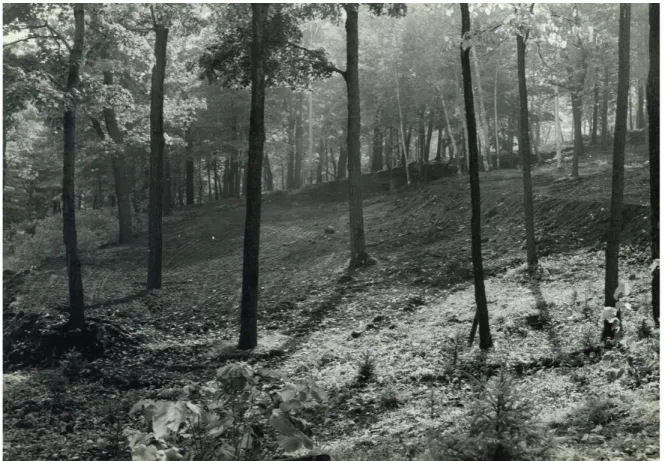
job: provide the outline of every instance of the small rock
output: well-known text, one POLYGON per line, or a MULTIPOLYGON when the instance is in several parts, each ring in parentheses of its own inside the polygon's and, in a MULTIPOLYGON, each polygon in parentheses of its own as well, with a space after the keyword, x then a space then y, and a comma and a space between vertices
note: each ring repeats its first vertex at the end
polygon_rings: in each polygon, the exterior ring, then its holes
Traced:
POLYGON ((335 229, 331 226, 328 226, 324 229, 324 233, 327 234, 333 234, 335 233, 335 229))
POLYGON ((382 321, 386 319, 387 318, 383 315, 377 315, 372 321, 373 323, 377 323, 382 321))
POLYGON ((361 336, 362 333, 360 332, 354 331, 351 333, 351 337, 354 339, 355 339, 361 336))
POLYGON ((635 280, 637 278, 636 274, 632 273, 634 274, 630 274, 629 279, 630 280, 635 280))

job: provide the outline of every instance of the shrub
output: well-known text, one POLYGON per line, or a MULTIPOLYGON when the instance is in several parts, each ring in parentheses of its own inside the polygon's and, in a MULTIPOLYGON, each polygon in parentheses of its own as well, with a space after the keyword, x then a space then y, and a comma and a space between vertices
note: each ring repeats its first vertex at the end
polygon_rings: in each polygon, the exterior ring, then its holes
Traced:
POLYGON ((357 383, 366 383, 370 381, 374 377, 375 371, 375 365, 373 357, 367 352, 362 354, 361 361, 357 377, 357 383))
POLYGON ((486 383, 476 382, 478 395, 471 406, 466 423, 467 429, 466 433, 445 433, 430 440, 430 452, 435 460, 442 461, 454 460, 459 461, 522 460, 547 459, 550 446, 546 431, 533 421, 534 413, 528 401, 520 396, 515 387, 514 382, 502 366, 498 375, 486 383))
POLYGON ((60 364, 61 366, 63 376, 71 381, 75 381, 80 377, 81 373, 88 363, 83 357, 81 353, 73 349, 64 354, 60 364))
MULTIPOLYGON (((63 241, 62 228, 62 215, 53 215, 34 222, 34 233, 27 232, 33 228, 21 230, 24 225, 18 226, 18 230, 12 239, 7 242, 7 248, 5 258, 6 267, 15 270, 22 270, 42 263, 47 259, 64 255, 65 249, 63 241)), ((82 210, 77 212, 76 218, 77 232, 77 245, 80 252, 92 251, 105 244, 117 241, 118 226, 116 217, 108 210, 82 210)))

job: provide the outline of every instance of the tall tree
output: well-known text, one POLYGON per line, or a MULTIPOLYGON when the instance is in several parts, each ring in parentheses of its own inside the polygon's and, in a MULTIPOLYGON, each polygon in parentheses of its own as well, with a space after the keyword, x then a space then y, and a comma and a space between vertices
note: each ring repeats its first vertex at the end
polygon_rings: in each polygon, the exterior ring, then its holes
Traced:
MULTIPOLYGON (((647 90, 648 130, 650 170, 652 245, 652 257, 654 261, 659 259, 659 130, 660 126, 659 121, 659 3, 649 3, 649 68, 647 90)), ((654 322, 659 326, 659 267, 657 264, 652 274, 652 311, 654 322)))
POLYGON ((345 4, 344 8, 346 12, 346 44, 347 66, 345 77, 347 88, 348 119, 347 140, 349 203, 350 251, 350 267, 356 267, 368 264, 371 260, 366 250, 362 202, 360 135, 361 124, 360 115, 360 93, 358 59, 358 12, 359 4, 345 4))
POLYGON ((471 339, 473 339, 476 322, 479 326, 480 348, 484 350, 492 347, 492 341, 489 324, 489 320, 485 290, 482 259, 479 169, 477 134, 475 123, 473 92, 470 61, 470 21, 468 4, 461 3, 462 27, 461 61, 462 67, 465 110, 468 131, 469 168, 472 212, 471 221, 472 255, 476 306, 476 313, 471 339))
MULTIPOLYGON (((628 93, 630 85, 630 25, 631 5, 622 3, 620 7, 619 30, 619 67, 617 99, 613 154, 612 189, 610 212, 610 220, 606 252, 605 293, 605 305, 614 307, 616 302, 614 294, 618 286, 620 232, 624 185, 624 159, 627 125, 627 109, 628 93)), ((605 319, 602 339, 613 338, 614 332, 610 323, 605 319)), ((617 316, 620 320, 620 311, 617 316)))
POLYGON ((157 23, 154 17, 153 5, 151 7, 155 37, 154 53, 156 61, 152 71, 150 122, 150 145, 151 149, 150 156, 150 180, 148 232, 149 236, 148 271, 147 289, 160 289, 162 284, 162 230, 163 198, 164 146, 165 142, 164 133, 164 82, 165 76, 168 34, 169 30, 163 23, 157 23))
POLYGON ((251 95, 251 110, 250 115, 248 167, 246 194, 246 210, 245 233, 243 260, 243 276, 239 349, 244 350, 253 349, 257 344, 257 318, 259 267, 259 248, 260 226, 261 196, 261 178, 264 142, 265 138, 264 121, 265 84, 264 55, 265 26, 270 4, 252 4, 251 95))
MULTIPOLYGON (((518 80, 520 104, 520 139, 519 146, 522 163, 524 198, 525 220, 527 255, 527 263, 529 267, 533 267, 537 265, 537 258, 535 238, 532 188, 531 173, 531 155, 529 131, 529 119, 525 64, 526 44, 529 34, 529 29, 520 31, 516 36, 517 42, 518 80)), ((534 4, 531 4, 531 12, 532 10, 534 4)))
POLYGON ((75 95, 80 79, 80 68, 83 57, 85 26, 84 4, 74 4, 74 10, 75 26, 74 41, 71 51, 67 83, 67 93, 72 97, 65 108, 63 124, 64 130, 63 180, 62 193, 63 237, 65 246, 68 275, 69 297, 69 319, 68 326, 72 329, 85 329, 84 304, 84 295, 80 261, 78 257, 75 209, 75 168, 76 146, 76 99, 75 95))

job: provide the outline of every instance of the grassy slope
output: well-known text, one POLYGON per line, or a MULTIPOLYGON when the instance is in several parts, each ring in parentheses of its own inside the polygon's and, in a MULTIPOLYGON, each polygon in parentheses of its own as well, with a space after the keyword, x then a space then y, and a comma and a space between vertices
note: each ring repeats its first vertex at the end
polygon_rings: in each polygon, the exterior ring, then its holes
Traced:
MULTIPOLYGON (((448 178, 394 194, 365 198, 365 218, 369 250, 380 264, 342 279, 347 258, 347 205, 341 201, 320 201, 311 193, 269 197, 263 211, 261 251, 260 346, 248 360, 298 376, 314 376, 330 389, 334 402, 324 424, 314 430, 320 444, 331 449, 353 446, 393 445, 423 447, 428 429, 447 430, 458 423, 470 394, 469 386, 449 382, 443 371, 449 357, 449 339, 460 331, 466 337, 474 309, 470 256, 468 177, 448 178), (360 389, 354 383, 361 352, 368 350, 376 362, 376 379, 360 389), (386 392, 395 392, 402 406, 388 410, 379 403, 386 392), (338 231, 330 236, 322 232, 330 224, 338 231)), ((570 368, 548 365, 563 353, 573 357, 600 334, 597 318, 601 310, 604 258, 601 240, 607 228, 610 174, 608 162, 598 161, 587 164, 579 181, 560 180, 565 175, 546 166, 534 172, 536 227, 543 270, 537 280, 528 279, 519 267, 524 259, 520 172, 512 171, 491 172, 481 175, 486 282, 495 348, 485 359, 490 367, 501 362, 523 371, 518 383, 557 434, 557 452, 564 460, 576 453, 584 459, 635 459, 630 443, 657 459, 658 387, 627 388, 624 381, 609 383, 605 375, 607 365, 586 356, 570 368), (584 401, 598 393, 608 395, 628 410, 618 420, 597 431, 603 438, 582 438, 589 430, 567 432, 564 422, 583 412, 584 401), (524 319, 546 305, 555 327, 553 334, 529 328, 524 319), (583 313, 584 305, 593 309, 590 320, 583 313)), ((236 342, 244 211, 241 202, 227 201, 220 205, 178 210, 166 220, 164 290, 148 295, 143 292, 147 254, 145 241, 129 246, 106 248, 85 256, 82 260, 89 315, 116 323, 144 340, 138 350, 116 350, 93 364, 90 378, 66 390, 67 412, 52 414, 45 384, 54 371, 33 369, 5 374, 5 455, 10 459, 70 459, 103 459, 109 449, 101 402, 110 398, 133 401, 163 388, 211 378, 236 342)), ((639 311, 625 315, 629 333, 648 313, 648 177, 642 163, 628 164, 622 278, 634 273, 632 300, 639 311)), ((15 309, 48 312, 51 317, 65 315, 56 310, 66 302, 64 262, 52 261, 27 275, 15 309)), ((460 349, 460 366, 472 369, 479 356, 475 349, 460 349)))

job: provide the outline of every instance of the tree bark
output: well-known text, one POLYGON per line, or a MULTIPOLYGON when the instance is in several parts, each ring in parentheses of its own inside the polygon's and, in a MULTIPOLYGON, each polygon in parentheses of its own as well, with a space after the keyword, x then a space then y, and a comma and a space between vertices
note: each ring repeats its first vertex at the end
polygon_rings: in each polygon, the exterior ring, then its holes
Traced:
POLYGON ((347 53, 347 69, 345 74, 346 78, 348 105, 348 126, 347 130, 349 205, 350 249, 350 267, 353 268, 369 264, 373 262, 366 251, 362 200, 360 132, 361 126, 358 56, 359 39, 358 34, 358 4, 343 4, 347 15, 345 25, 347 37, 346 43, 347 53))
MULTIPOLYGON (((473 88, 471 78, 471 70, 468 46, 465 50, 463 41, 461 48, 461 59, 463 75, 463 84, 465 108, 469 140, 468 144, 469 154, 469 167, 472 211, 471 224, 472 256, 476 305, 476 318, 480 332, 480 348, 484 350, 492 347, 492 340, 490 331, 483 271, 481 241, 481 221, 478 148, 475 123, 473 93, 473 88)), ((462 39, 470 32, 470 22, 468 4, 461 3, 462 23, 462 39)))
POLYGON ((645 102, 643 81, 638 80, 637 90, 638 88, 637 101, 636 122, 636 126, 637 130, 645 128, 645 119, 644 108, 645 102))
POLYGON ((343 144, 340 147, 340 153, 338 161, 337 174, 337 179, 340 180, 346 178, 347 172, 348 163, 347 146, 343 144))
POLYGON ((575 178, 579 177, 579 157, 583 154, 584 150, 582 134, 582 97, 581 92, 573 91, 575 92, 571 92, 571 99, 573 116, 574 130, 574 148, 571 177, 575 178))
MULTIPOLYGON (((84 295, 80 262, 77 249, 77 238, 75 210, 75 167, 76 145, 76 97, 71 104, 66 106, 63 122, 64 136, 62 206, 63 218, 63 237, 66 253, 68 277, 69 307, 69 314, 68 327, 72 329, 85 329, 84 302, 84 295)), ((74 41, 70 57, 67 85, 67 91, 70 95, 78 88, 80 79, 79 75, 81 62, 83 58, 85 28, 84 19, 84 4, 74 4, 75 26, 74 41)))
POLYGON ((246 192, 246 215, 243 260, 243 276, 241 310, 240 335, 238 348, 242 350, 249 350, 257 346, 257 319, 259 276, 259 249, 260 227, 261 197, 261 179, 264 142, 265 137, 264 118, 265 85, 264 52, 265 23, 267 19, 269 4, 252 4, 252 26, 253 34, 251 54, 252 66, 251 101, 248 165, 246 192))
POLYGON ((471 48, 471 53, 474 60, 478 91, 480 111, 481 131, 480 130, 481 138, 481 145, 483 156, 484 167, 487 172, 490 168, 489 149, 489 142, 488 138, 489 126, 487 119, 486 109, 485 109, 483 92, 482 87, 482 81, 480 75, 479 65, 474 45, 471 48))
MULTIPOLYGON (((518 34, 517 39, 518 80, 520 103, 520 153, 522 161, 522 169, 524 196, 525 224, 526 234, 527 263, 530 268, 535 267, 538 263, 535 238, 533 201, 531 171, 531 157, 529 130, 529 124, 528 101, 525 68, 525 56, 526 52, 525 37, 518 34)), ((528 38, 528 31, 525 36, 528 38)))
MULTIPOLYGON (((110 137, 122 152, 113 153, 112 164, 117 202, 119 229, 119 243, 127 243, 133 240, 129 182, 127 175, 126 152, 122 132, 120 131, 114 109, 106 106, 103 110, 106 128, 110 137)), ((104 71, 103 75, 104 85, 113 85, 113 73, 110 71, 104 71)))
MULTIPOLYGON (((650 185, 652 252, 652 260, 659 260, 659 175, 660 171, 659 164, 659 130, 660 126, 659 117, 659 3, 649 3, 649 67, 647 91, 648 133, 648 143, 650 166, 650 185)), ((652 313, 655 324, 659 326, 659 266, 652 272, 652 313)))
POLYGON ((156 33, 154 52, 156 60, 152 70, 151 99, 150 125, 151 135, 150 182, 149 207, 149 245, 147 289, 160 289, 162 284, 162 211, 164 152, 164 122, 163 118, 164 96, 164 83, 166 63, 166 52, 168 36, 168 29, 162 24, 155 24, 155 35, 156 33))
POLYGON ((596 81, 594 84, 594 103, 592 121, 591 136, 590 145, 597 145, 597 133, 598 117, 599 95, 599 89, 598 84, 596 81))
POLYGON ((603 150, 607 148, 607 143, 609 138, 608 127, 609 98, 609 67, 605 65, 605 73, 603 93, 603 99, 601 113, 601 147, 603 150))
MULTIPOLYGON (((630 4, 621 3, 620 8, 619 33, 619 70, 616 113, 616 120, 614 136, 611 203, 610 208, 610 221, 606 251, 605 296, 605 306, 615 307, 616 303, 614 293, 618 285, 619 254, 624 183, 624 158, 627 124, 627 105, 630 71, 630 25, 631 9, 630 4)), ((605 319, 602 339, 614 338, 614 332, 611 325, 605 319)), ((617 316, 620 320, 620 311, 617 316)))

